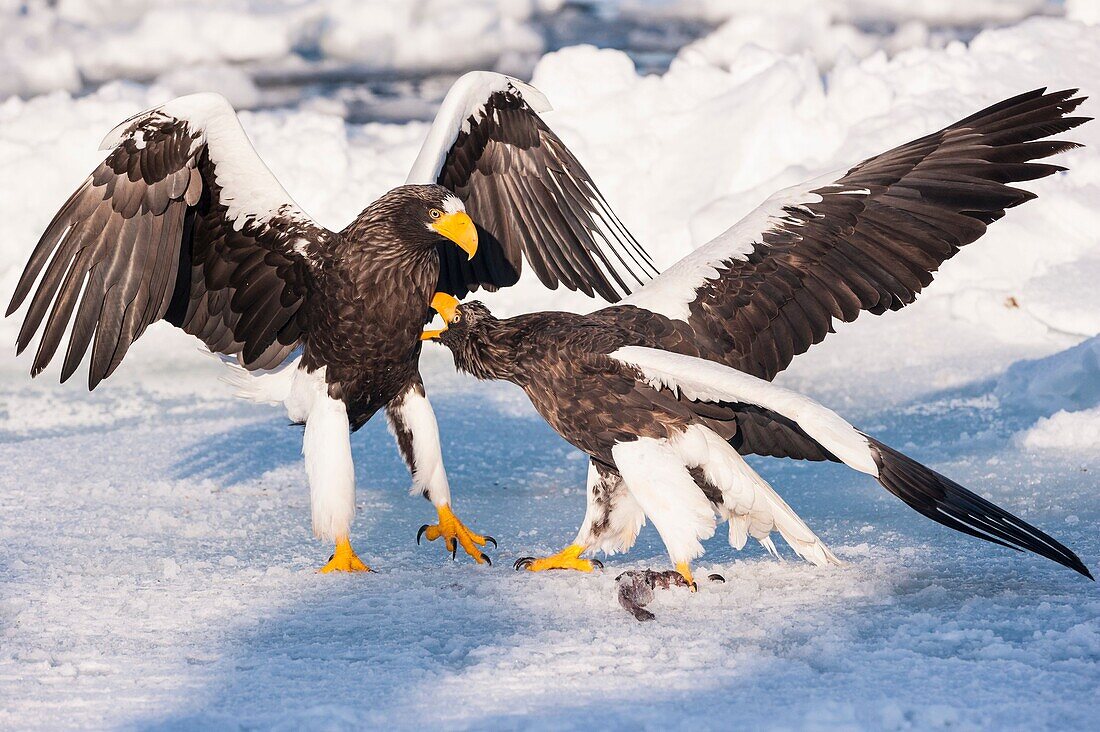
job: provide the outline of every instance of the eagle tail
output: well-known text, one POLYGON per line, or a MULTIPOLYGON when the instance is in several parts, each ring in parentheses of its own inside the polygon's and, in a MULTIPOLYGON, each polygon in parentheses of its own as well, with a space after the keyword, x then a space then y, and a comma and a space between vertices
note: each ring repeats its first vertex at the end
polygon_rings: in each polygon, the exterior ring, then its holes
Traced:
POLYGON ((1049 535, 942 475, 867 435, 872 455, 878 467, 878 479, 884 488, 918 512, 934 521, 966 534, 1020 551, 1028 550, 1076 571, 1090 579, 1095 579, 1076 554, 1049 535))

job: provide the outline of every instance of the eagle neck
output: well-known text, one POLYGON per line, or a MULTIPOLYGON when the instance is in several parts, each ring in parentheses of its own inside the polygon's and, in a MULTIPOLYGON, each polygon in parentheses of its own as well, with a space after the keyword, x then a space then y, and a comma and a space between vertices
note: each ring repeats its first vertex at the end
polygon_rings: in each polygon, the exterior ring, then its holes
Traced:
POLYGON ((522 335, 509 325, 508 321, 489 318, 479 324, 477 334, 466 341, 459 356, 459 367, 479 379, 486 380, 505 380, 522 386, 525 380, 517 356, 522 335))

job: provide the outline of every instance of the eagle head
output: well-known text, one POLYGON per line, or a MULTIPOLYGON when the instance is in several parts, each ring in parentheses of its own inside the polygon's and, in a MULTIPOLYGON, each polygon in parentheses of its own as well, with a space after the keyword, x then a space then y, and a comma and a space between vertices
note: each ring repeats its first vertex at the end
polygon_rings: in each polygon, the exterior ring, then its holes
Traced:
POLYGON ((390 227, 390 236, 385 238, 391 242, 395 239, 417 248, 432 250, 448 241, 459 247, 470 260, 478 250, 478 231, 473 221, 466 211, 464 203, 452 192, 443 186, 432 184, 428 185, 404 185, 393 189, 373 203, 360 217, 364 223, 383 221, 390 227))
POLYGON ((480 378, 499 378, 490 364, 493 341, 488 332, 493 323, 499 322, 481 301, 461 303, 449 295, 437 293, 432 302, 432 306, 443 318, 446 324, 442 329, 425 331, 422 336, 423 340, 436 340, 451 350, 457 368, 480 378))

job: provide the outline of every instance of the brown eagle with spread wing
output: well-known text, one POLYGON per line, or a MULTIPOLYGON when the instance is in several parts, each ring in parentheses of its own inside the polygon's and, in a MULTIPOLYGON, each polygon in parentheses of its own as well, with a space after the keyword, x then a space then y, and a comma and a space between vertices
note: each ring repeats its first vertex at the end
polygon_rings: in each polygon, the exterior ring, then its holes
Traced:
POLYGON ((1081 125, 1087 118, 1068 116, 1083 101, 1074 90, 1049 93, 1039 89, 996 104, 944 129, 864 161, 850 169, 777 193, 731 229, 697 250, 621 303, 586 315, 545 311, 498 320, 479 302, 436 301, 448 328, 430 333, 452 351, 458 368, 482 379, 505 379, 523 388, 537 410, 561 436, 591 457, 585 518, 572 544, 551 557, 519 559, 517 570, 593 569, 585 553, 629 550, 646 519, 654 523, 679 573, 692 585, 690 561, 700 556, 719 519, 728 522, 730 543, 740 550, 751 535, 776 554, 770 534, 777 531, 798 554, 819 565, 838 561, 824 543, 742 456, 750 454, 842 463, 871 476, 910 507, 938 523, 996 544, 1038 554, 1092 578, 1077 555, 1048 534, 855 428, 838 415, 806 397, 769 383, 796 356, 827 337, 834 320, 853 321, 863 310, 878 314, 910 304, 944 261, 978 238, 1009 209, 1035 196, 1009 184, 1044 177, 1065 169, 1036 161, 1077 146, 1073 143, 1044 139, 1081 125))
POLYGON ((459 544, 480 563, 489 561, 480 548, 492 539, 469 531, 452 512, 435 417, 419 376, 420 332, 434 295, 514 285, 526 258, 546 287, 563 286, 614 301, 654 273, 648 257, 619 221, 583 167, 537 114, 549 107, 541 94, 526 84, 498 74, 475 72, 459 79, 448 94, 406 184, 378 198, 340 232, 328 230, 301 210, 258 158, 228 101, 215 93, 185 96, 126 120, 105 138, 106 158, 61 207, 31 255, 7 311, 9 316, 30 299, 16 347, 21 352, 42 332, 30 372, 36 376, 50 363, 70 330, 60 375, 66 381, 88 354, 90 390, 118 369, 132 343, 153 323, 164 320, 199 338, 213 352, 235 358, 243 372, 236 375, 244 396, 285 405, 291 420, 304 425, 303 445, 315 534, 336 546, 323 570, 366 571, 349 542, 355 507, 350 435, 384 407, 418 491, 437 507, 438 523, 424 528, 429 539, 443 538, 453 557, 459 544))

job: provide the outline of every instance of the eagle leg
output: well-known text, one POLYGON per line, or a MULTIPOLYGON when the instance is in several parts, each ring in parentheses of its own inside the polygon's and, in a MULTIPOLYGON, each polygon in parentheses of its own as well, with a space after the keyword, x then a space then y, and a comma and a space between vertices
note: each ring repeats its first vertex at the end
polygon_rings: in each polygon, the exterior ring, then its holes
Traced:
POLYGON ((478 563, 492 564, 490 557, 482 552, 478 547, 484 547, 490 541, 496 548, 497 542, 492 536, 476 534, 468 529, 455 515, 447 503, 437 507, 438 523, 433 525, 425 524, 418 530, 416 539, 419 546, 422 535, 430 542, 442 537, 447 550, 451 552, 454 561, 459 544, 478 563))
POLYGON ((369 572, 373 571, 361 561, 354 551, 347 537, 337 539, 333 555, 325 565, 317 571, 321 573, 329 573, 338 571, 345 572, 369 572))
POLYGON ((585 547, 578 544, 571 544, 556 554, 545 558, 523 557, 514 562, 514 567, 517 571, 524 570, 535 572, 556 569, 570 569, 585 572, 591 572, 595 568, 603 569, 603 564, 598 560, 581 558, 580 555, 585 551, 585 547))

